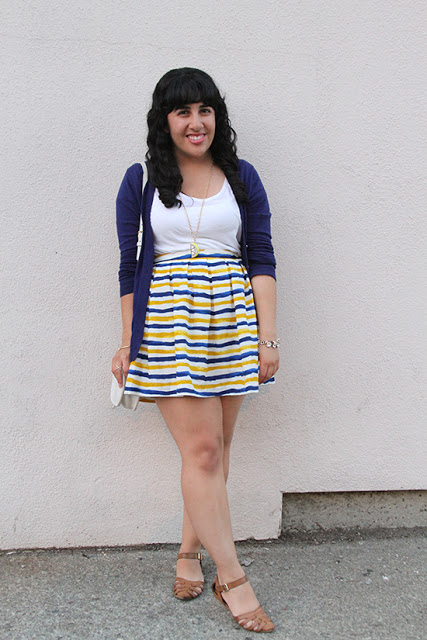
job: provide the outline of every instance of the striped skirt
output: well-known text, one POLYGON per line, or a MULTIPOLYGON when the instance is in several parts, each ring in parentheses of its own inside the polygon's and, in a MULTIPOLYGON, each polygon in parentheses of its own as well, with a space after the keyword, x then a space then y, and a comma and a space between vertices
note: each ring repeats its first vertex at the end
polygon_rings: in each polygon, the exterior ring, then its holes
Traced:
MULTIPOLYGON (((135 360, 131 362, 125 386, 125 394, 138 394, 141 401, 154 402, 156 397, 239 395, 259 391, 258 326, 252 288, 246 268, 241 259, 230 253, 201 253, 193 259, 189 254, 161 254, 155 258, 150 286, 142 344, 135 360)), ((276 378, 272 377, 260 385, 273 384, 276 378)))

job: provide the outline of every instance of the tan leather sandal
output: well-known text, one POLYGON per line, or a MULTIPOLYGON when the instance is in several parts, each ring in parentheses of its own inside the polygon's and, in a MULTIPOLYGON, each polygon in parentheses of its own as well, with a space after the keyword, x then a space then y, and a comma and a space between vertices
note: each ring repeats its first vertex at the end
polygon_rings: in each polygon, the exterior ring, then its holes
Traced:
MULTIPOLYGON (((235 616, 232 614, 234 619, 247 631, 264 632, 270 632, 274 630, 275 626, 264 610, 261 605, 253 611, 235 616), (248 627, 244 626, 247 622, 252 622, 252 626, 248 627)), ((246 574, 243 577, 231 582, 220 585, 216 575, 212 587, 213 595, 232 612, 228 604, 224 599, 220 593, 224 591, 226 592, 233 588, 238 586, 248 581, 246 574)))
MULTIPOLYGON (((202 593, 204 586, 204 581, 191 581, 181 577, 176 577, 173 588, 173 592, 175 597, 182 600, 190 600, 196 598, 202 593), (198 587, 202 588, 201 589, 200 593, 194 590, 198 587)), ((200 552, 196 553, 179 553, 177 559, 184 558, 196 559, 200 560, 200 564, 202 567, 202 556, 200 552)))

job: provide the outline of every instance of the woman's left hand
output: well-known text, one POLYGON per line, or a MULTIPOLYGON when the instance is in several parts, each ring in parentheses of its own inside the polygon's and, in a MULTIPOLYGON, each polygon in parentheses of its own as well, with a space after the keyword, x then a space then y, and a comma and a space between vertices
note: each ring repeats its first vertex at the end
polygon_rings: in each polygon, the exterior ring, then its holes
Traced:
POLYGON ((260 384, 274 376, 279 367, 279 348, 269 347, 265 345, 259 345, 259 384, 260 384))

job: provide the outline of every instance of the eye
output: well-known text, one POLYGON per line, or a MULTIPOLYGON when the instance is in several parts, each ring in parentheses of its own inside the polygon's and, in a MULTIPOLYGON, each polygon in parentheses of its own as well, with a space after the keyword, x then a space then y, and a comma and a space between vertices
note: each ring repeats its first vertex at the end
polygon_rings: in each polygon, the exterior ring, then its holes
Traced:
POLYGON ((211 113, 212 111, 213 110, 209 107, 205 107, 201 109, 202 112, 207 113, 211 113))
POLYGON ((188 113, 188 109, 181 109, 177 111, 177 114, 180 115, 184 115, 188 113))

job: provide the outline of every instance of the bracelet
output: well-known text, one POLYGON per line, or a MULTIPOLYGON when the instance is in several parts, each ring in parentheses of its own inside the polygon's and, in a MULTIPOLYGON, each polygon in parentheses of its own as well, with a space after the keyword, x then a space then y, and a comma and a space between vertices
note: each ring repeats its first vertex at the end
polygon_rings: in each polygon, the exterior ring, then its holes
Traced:
POLYGON ((258 340, 259 345, 265 344, 268 347, 278 348, 280 346, 279 344, 280 338, 275 339, 277 340, 258 340))
POLYGON ((122 349, 129 348, 130 348, 130 345, 125 345, 127 346, 121 346, 118 350, 117 348, 117 352, 122 349))

